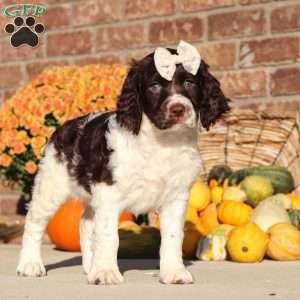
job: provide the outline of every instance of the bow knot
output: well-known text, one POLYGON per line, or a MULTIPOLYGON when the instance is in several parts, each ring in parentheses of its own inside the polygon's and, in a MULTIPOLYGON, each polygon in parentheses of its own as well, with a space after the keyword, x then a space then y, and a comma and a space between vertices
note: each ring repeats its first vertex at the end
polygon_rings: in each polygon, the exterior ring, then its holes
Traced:
POLYGON ((201 61, 201 57, 199 53, 195 47, 188 43, 181 40, 177 47, 177 54, 171 54, 167 49, 160 47, 157 48, 154 53, 154 60, 155 66, 157 70, 161 76, 169 81, 171 81, 176 70, 176 65, 181 63, 184 69, 195 76, 200 66, 201 61))

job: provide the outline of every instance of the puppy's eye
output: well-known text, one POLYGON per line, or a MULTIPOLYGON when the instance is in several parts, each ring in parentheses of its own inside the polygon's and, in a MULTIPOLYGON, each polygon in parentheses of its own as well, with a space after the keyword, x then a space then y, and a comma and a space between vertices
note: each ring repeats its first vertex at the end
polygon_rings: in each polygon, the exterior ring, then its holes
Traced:
POLYGON ((162 87, 160 83, 156 82, 153 82, 149 87, 149 89, 153 92, 158 92, 160 91, 162 87))
POLYGON ((189 89, 193 87, 195 84, 192 80, 190 80, 188 79, 184 81, 184 85, 185 89, 189 89))

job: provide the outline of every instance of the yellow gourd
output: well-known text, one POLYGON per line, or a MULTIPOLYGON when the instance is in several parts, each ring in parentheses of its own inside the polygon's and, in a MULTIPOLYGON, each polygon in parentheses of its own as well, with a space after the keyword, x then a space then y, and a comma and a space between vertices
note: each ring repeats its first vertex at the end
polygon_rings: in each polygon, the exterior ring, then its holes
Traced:
POLYGON ((211 189, 211 199, 213 203, 219 204, 222 200, 223 199, 223 195, 224 189, 220 186, 216 186, 212 188, 211 189))
POLYGON ((239 262, 248 263, 260 262, 263 258, 266 252, 269 240, 268 235, 264 232, 255 224, 250 223, 243 226, 235 228, 229 233, 227 247, 229 253, 233 261, 239 262))
POLYGON ((210 202, 210 190, 206 184, 201 180, 198 180, 192 187, 190 194, 189 201, 189 206, 190 206, 198 210, 202 210, 206 208, 210 202))
POLYGON ((292 203, 292 209, 296 210, 300 210, 300 197, 298 195, 291 193, 289 194, 288 195, 289 199, 291 199, 292 203))
POLYGON ((250 219, 251 214, 253 210, 250 206, 241 202, 227 200, 222 202, 218 209, 218 217, 221 222, 225 224, 228 224, 236 226, 240 226, 248 223, 250 219))
POLYGON ((289 260, 300 260, 300 232, 294 225, 281 223, 280 224, 276 224, 271 227, 268 232, 270 236, 270 240, 267 251, 267 255, 273 259, 282 261, 289 260))

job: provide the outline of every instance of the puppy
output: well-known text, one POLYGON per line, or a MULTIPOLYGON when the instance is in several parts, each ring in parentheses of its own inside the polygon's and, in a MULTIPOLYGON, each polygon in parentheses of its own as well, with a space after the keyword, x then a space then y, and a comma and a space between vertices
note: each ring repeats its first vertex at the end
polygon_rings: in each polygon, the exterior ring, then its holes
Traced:
MULTIPOLYGON (((116 284, 123 281, 117 262, 118 243, 118 217, 123 210, 128 210, 138 214, 154 209, 159 210, 161 229, 160 269, 160 281, 167 284, 180 283, 193 283, 193 278, 183 265, 182 252, 183 228, 188 197, 190 189, 201 169, 201 162, 197 147, 197 137, 201 126, 207 129, 224 113, 229 110, 228 100, 221 91, 219 82, 209 73, 207 64, 202 60, 194 75, 178 60, 173 63, 172 79, 163 77, 155 61, 154 52, 132 66, 125 81, 118 103, 116 112, 97 112, 67 122, 55 132, 45 150, 44 157, 40 164, 33 191, 33 198, 27 215, 17 274, 23 276, 42 276, 46 274, 41 255, 41 240, 49 219, 58 209, 68 197, 76 195, 87 200, 87 208, 81 222, 81 245, 83 257, 83 266, 89 284, 116 284)), ((171 58, 179 57, 175 49, 164 49, 171 58)))

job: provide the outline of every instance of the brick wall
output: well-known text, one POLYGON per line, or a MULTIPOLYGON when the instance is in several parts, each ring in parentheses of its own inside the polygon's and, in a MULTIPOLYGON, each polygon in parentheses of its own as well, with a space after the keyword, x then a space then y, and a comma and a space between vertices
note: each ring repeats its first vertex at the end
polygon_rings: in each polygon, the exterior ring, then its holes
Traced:
MULTIPOLYGON (((48 65, 79 64, 98 62, 127 62, 133 57, 138 58, 152 50, 158 45, 175 46, 180 38, 189 41, 198 46, 204 59, 209 63, 220 80, 227 95, 234 98, 237 104, 273 100, 299 100, 300 88, 300 0, 286 1, 256 0, 104 0, 79 1, 55 0, 43 1, 28 1, 47 5, 48 13, 39 19, 46 25, 46 31, 41 40, 40 46, 35 49, 24 47, 17 49, 12 48, 4 31, 0 34, 0 98, 4 99, 48 65)), ((9 18, 1 16, 0 25, 2 29, 9 18)), ((17 3, 18 1, 2 1, 2 8, 8 3, 17 3)))
MULTIPOLYGON (((190 41, 198 47, 203 58, 210 64, 213 71, 220 80, 227 96, 232 97, 235 104, 268 103, 285 102, 277 107, 284 108, 286 103, 293 107, 296 100, 300 101, 300 0, 277 1, 267 0, 93 0, 87 1, 73 0, 58 0, 38 1, 32 0, 27 2, 45 4, 49 10, 46 15, 38 19, 46 25, 46 31, 42 36, 40 46, 34 49, 23 47, 19 49, 12 48, 4 31, 0 31, 0 100, 5 99, 48 65, 81 64, 100 62, 127 62, 132 58, 138 58, 153 50, 157 45, 176 46, 180 39, 190 41)), ((0 15, 0 29, 11 19, 0 15)), ((15 3, 19 1, 3 0, 0 5, 1 9, 8 3, 15 3)))

